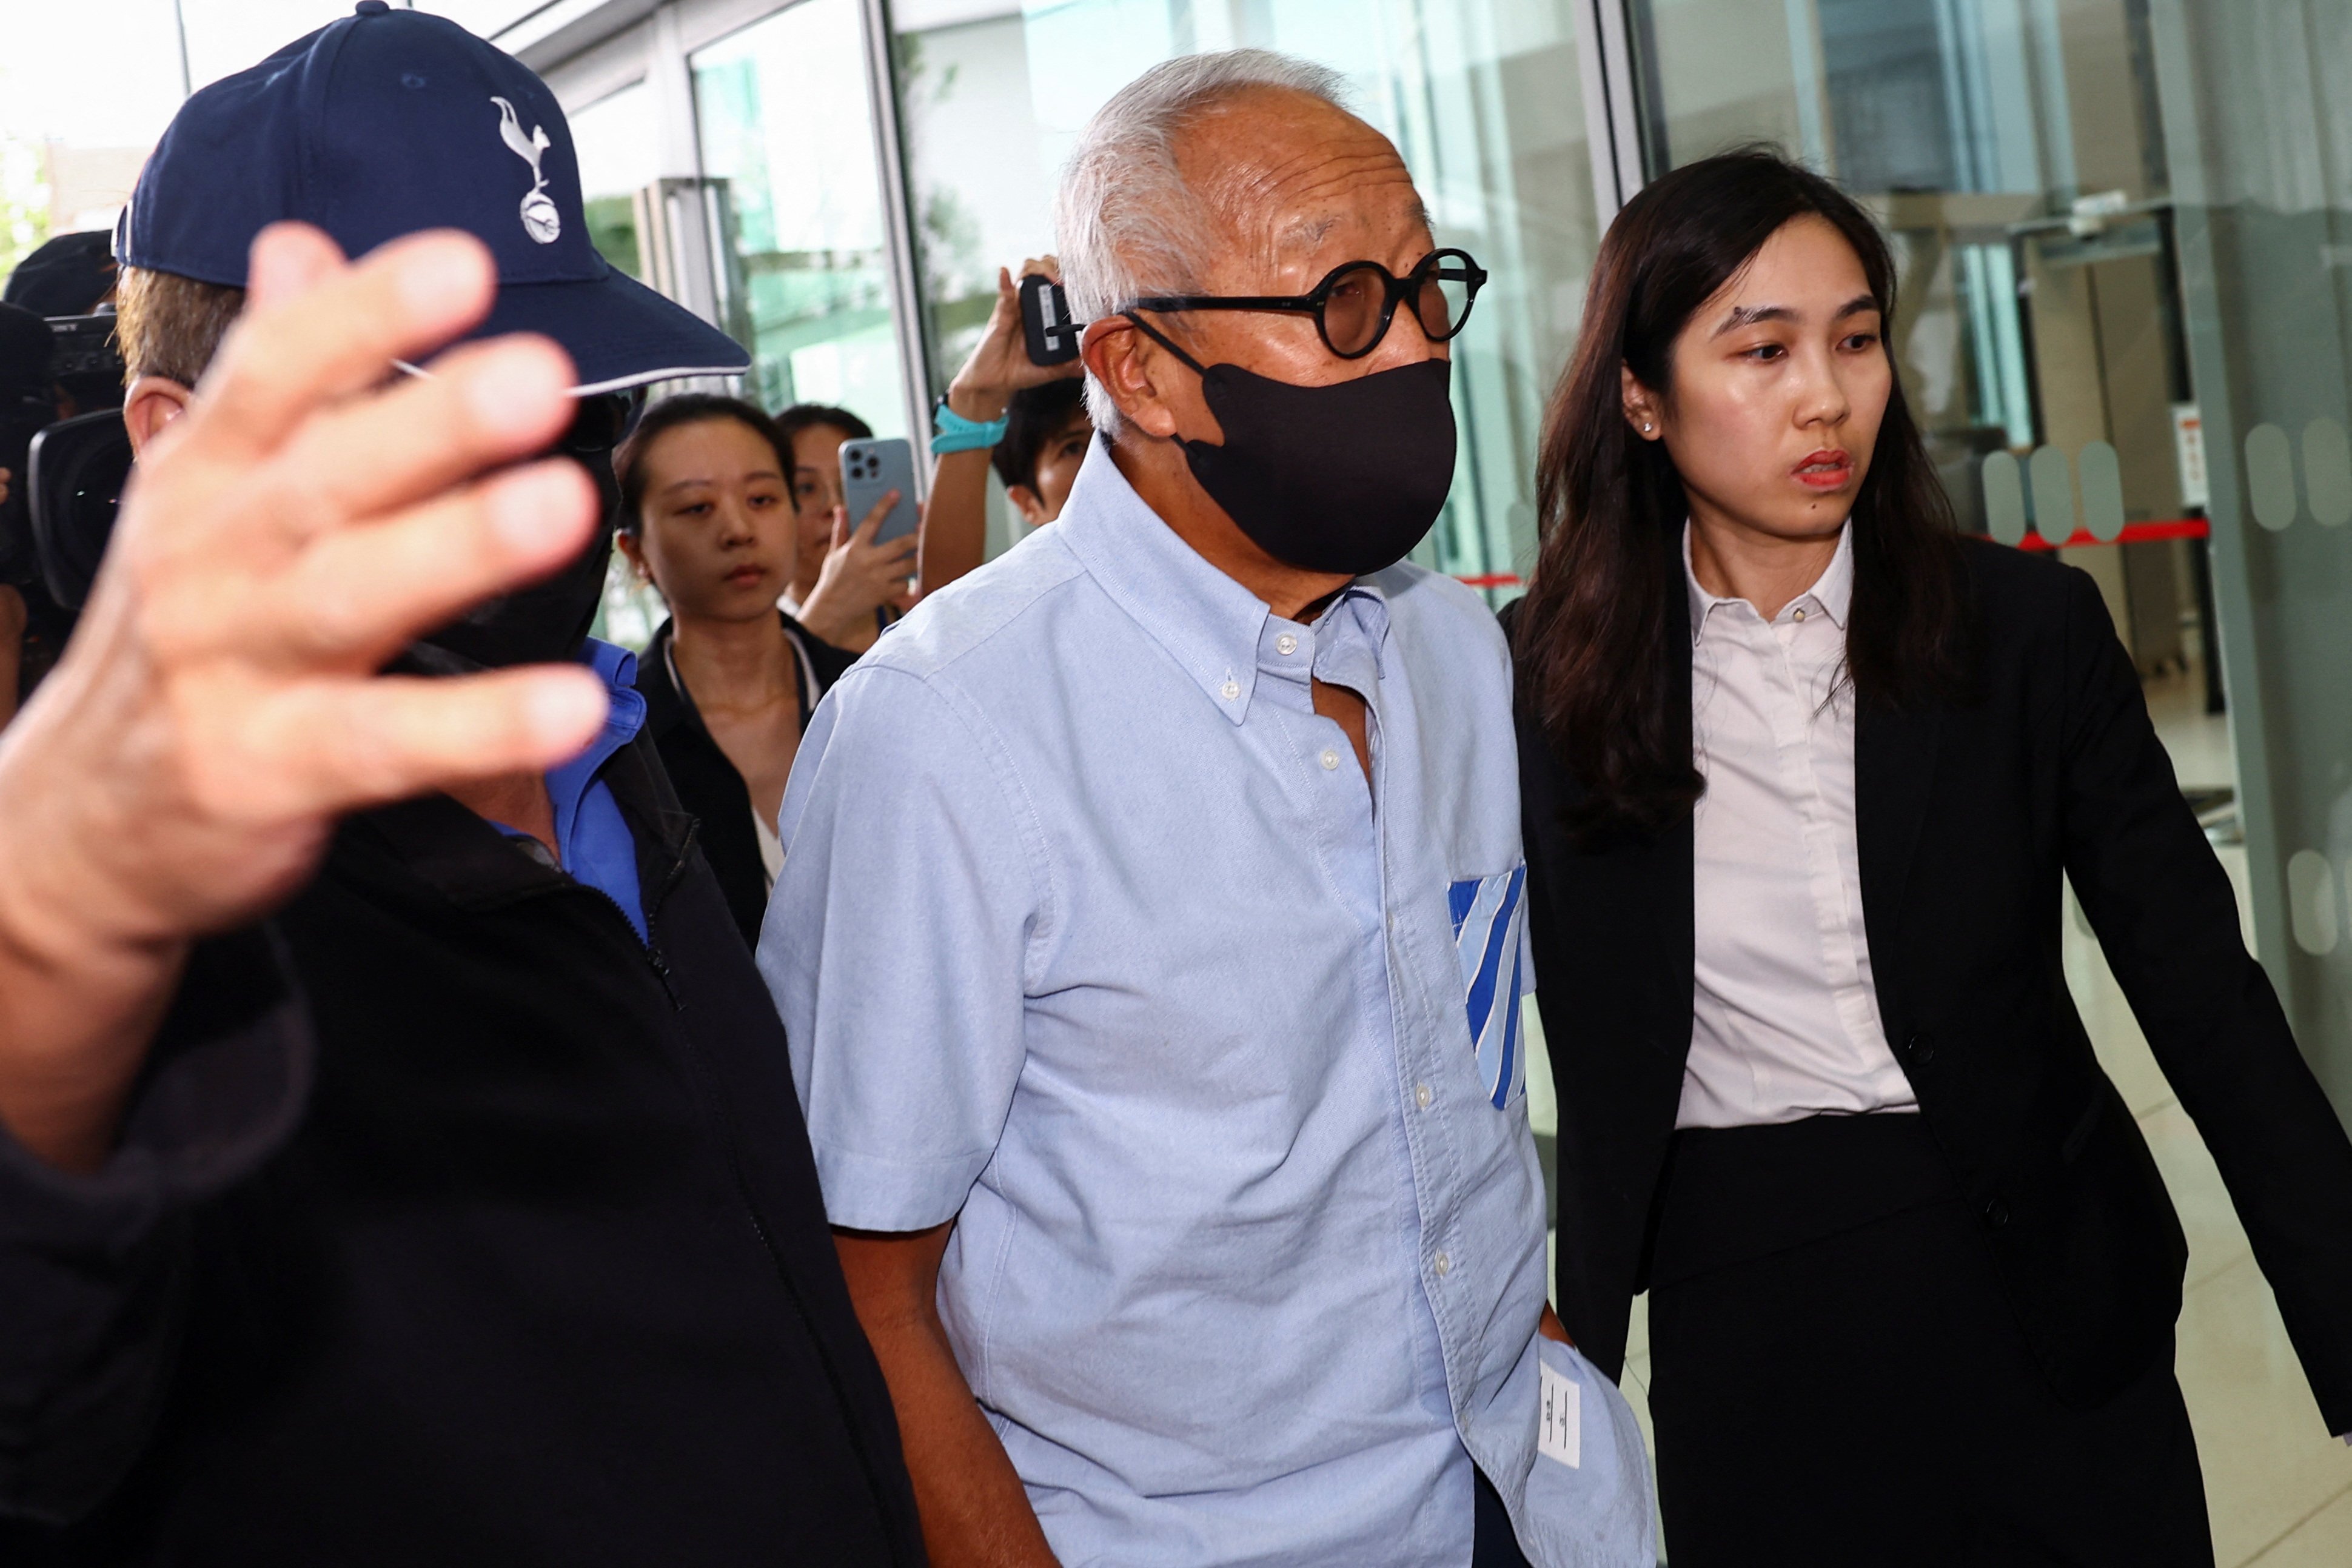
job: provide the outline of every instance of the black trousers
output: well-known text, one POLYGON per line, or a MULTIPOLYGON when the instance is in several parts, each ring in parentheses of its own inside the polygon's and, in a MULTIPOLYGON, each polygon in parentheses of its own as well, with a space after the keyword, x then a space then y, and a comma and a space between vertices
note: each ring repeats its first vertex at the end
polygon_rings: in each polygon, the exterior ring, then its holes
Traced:
POLYGON ((1475 1474, 1474 1554, 1471 1568, 1530 1568, 1519 1547, 1504 1502, 1483 1473, 1475 1474))
POLYGON ((2168 1355, 2105 1406, 2071 1409, 2051 1394, 2005 1302, 1977 1217, 1961 1203, 1918 1116, 1889 1114, 1677 1134, 1655 1230, 1650 1300, 1651 1390, 1665 1545, 1674 1568, 2212 1568, 2210 1536, 2195 1445, 2168 1355))

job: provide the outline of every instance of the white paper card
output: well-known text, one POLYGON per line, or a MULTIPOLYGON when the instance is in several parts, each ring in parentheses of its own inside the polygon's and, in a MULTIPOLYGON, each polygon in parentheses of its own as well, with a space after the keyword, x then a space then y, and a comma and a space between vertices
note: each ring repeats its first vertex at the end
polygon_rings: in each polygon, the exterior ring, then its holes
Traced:
POLYGON ((1548 1363, 1539 1363, 1540 1401, 1538 1439, 1538 1454, 1574 1468, 1580 1467, 1580 1388, 1577 1382, 1548 1363))

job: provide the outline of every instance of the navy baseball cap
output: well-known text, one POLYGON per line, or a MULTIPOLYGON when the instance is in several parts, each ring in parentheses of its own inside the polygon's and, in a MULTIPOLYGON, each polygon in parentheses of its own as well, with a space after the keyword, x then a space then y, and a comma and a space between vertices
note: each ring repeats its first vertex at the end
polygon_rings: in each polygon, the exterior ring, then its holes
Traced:
POLYGON ((743 373, 750 356, 722 331, 607 264, 590 244, 572 139, 554 95, 526 66, 447 19, 361 0, 354 13, 194 93, 177 112, 144 168, 115 232, 114 251, 121 263, 241 289, 246 284, 250 243, 271 222, 294 218, 320 226, 353 258, 403 235, 438 226, 467 230, 483 241, 495 258, 499 288, 488 319, 469 336, 530 331, 553 339, 572 355, 583 395, 673 377, 743 373))

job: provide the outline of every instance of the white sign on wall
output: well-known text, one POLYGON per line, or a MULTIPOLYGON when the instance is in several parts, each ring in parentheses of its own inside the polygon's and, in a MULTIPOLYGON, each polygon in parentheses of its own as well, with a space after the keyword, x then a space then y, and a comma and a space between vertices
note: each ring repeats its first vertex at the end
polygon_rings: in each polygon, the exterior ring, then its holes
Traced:
POLYGON ((2196 403, 2174 404, 2171 408, 2181 500, 2186 507, 2201 510, 2210 505, 2210 490, 2200 407, 2196 403))

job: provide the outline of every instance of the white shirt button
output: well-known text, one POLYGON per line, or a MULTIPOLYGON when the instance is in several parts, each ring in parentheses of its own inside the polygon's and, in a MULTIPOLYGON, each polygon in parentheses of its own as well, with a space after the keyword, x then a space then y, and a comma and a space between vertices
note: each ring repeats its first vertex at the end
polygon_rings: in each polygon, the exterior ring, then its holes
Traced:
POLYGON ((1294 654, 1298 647, 1298 640, 1293 634, 1285 633, 1278 636, 1276 641, 1276 646, 1280 655, 1288 656, 1294 654))
POLYGON ((1237 680, 1229 679, 1222 685, 1221 691, 1223 699, 1229 701, 1239 699, 1241 688, 1237 680))
POLYGON ((1417 1086, 1414 1091, 1415 1102, 1420 1109, 1426 1110, 1433 1104, 1433 1096, 1430 1088, 1426 1083, 1417 1086))
POLYGON ((1801 608, 1798 608, 1793 613, 1793 619, 1797 622, 1801 623, 1806 619, 1807 612, 1801 608))
POLYGON ((1442 1278, 1449 1274, 1452 1267, 1449 1255, 1444 1251, 1439 1251, 1433 1258, 1434 1272, 1442 1278))
POLYGON ((1319 760, 1322 767, 1327 771, 1336 771, 1339 765, 1339 755, 1334 749, 1327 748, 1321 752, 1319 760))

